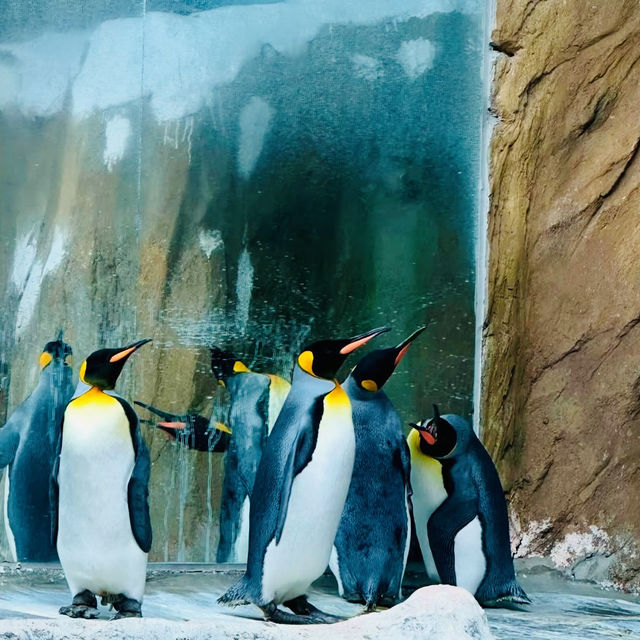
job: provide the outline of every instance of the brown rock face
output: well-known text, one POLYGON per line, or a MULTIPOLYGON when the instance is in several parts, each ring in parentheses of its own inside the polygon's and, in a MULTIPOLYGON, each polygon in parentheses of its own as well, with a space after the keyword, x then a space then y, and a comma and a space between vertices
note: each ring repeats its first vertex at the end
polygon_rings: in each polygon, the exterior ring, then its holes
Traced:
POLYGON ((498 0, 493 46, 498 51, 492 107, 499 121, 494 131, 491 150, 491 205, 489 217, 490 254, 483 385, 484 440, 499 466, 512 508, 525 529, 540 534, 528 551, 551 552, 561 566, 575 548, 567 534, 591 533, 593 525, 610 534, 606 544, 594 544, 606 554, 617 552, 608 567, 610 578, 631 587, 640 587, 640 576, 630 560, 635 540, 640 540, 640 283, 639 245, 640 175, 640 14, 636 2, 619 0, 603 3, 498 0))

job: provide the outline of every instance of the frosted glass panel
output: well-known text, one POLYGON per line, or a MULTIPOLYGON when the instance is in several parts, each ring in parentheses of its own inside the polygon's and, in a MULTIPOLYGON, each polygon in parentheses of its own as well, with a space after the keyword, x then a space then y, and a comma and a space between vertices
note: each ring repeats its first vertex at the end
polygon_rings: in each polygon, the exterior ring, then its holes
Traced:
MULTIPOLYGON (((474 244, 481 144, 483 3, 478 0, 304 0, 260 3, 195 0, 188 2, 11 2, 0 15, 0 295, 3 301, 0 334, 0 419, 8 417, 36 386, 40 351, 62 328, 79 364, 93 349, 122 346, 145 336, 155 339, 128 362, 115 389, 122 395, 179 415, 193 414, 224 423, 229 420, 229 390, 220 386, 211 370, 211 345, 227 348, 250 369, 289 378, 295 353, 310 339, 348 335, 388 323, 394 330, 377 341, 379 346, 395 345, 420 325, 429 325, 385 387, 405 422, 424 416, 435 401, 447 412, 471 414, 474 342, 474 244)), ((152 452, 151 508, 154 533, 151 561, 216 561, 226 452, 196 451, 171 440, 140 407, 143 434, 152 452)), ((9 541, 1 530, 4 557, 11 557, 9 541)), ((341 371, 344 378, 357 359, 354 355, 341 371)))

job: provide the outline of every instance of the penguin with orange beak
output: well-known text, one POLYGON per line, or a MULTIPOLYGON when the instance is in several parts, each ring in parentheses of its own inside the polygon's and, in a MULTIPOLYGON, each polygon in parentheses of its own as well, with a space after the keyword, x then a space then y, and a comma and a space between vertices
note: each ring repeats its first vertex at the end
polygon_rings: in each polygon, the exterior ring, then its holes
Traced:
POLYGON ((517 581, 511 555, 507 507, 498 473, 488 453, 468 422, 454 414, 441 415, 437 406, 433 404, 434 416, 412 424, 413 428, 408 437, 411 460, 411 481, 414 493, 413 501, 416 530, 428 576, 432 581, 464 587, 473 594, 481 605, 488 607, 498 607, 529 604, 530 600, 517 581))
POLYGON ((319 341, 308 346, 298 355, 290 391, 265 446, 256 474, 250 505, 248 562, 245 575, 219 598, 219 602, 230 606, 253 603, 261 608, 266 619, 276 622, 301 624, 335 622, 337 618, 320 611, 308 602, 305 593, 313 581, 322 575, 327 566, 351 479, 355 452, 355 440, 351 404, 347 395, 335 378, 340 367, 348 355, 389 328, 378 328, 348 339, 319 341), (278 604, 284 604, 293 614, 278 609, 278 604))
POLYGON ((93 618, 98 616, 96 595, 101 596, 103 604, 111 603, 117 612, 116 617, 140 617, 146 577, 147 554, 151 546, 152 537, 148 501, 148 486, 150 471, 149 452, 142 438, 136 414, 123 398, 105 392, 113 389, 127 359, 151 339, 145 339, 119 349, 101 349, 91 354, 81 365, 79 376, 88 389, 70 401, 66 408, 62 426, 58 434, 58 455, 52 478, 53 514, 53 535, 67 582, 73 596, 72 604, 61 608, 59 613, 73 617, 93 618))
POLYGON ((401 588, 410 542, 410 458, 401 420, 383 387, 403 358, 413 341, 425 330, 423 326, 395 347, 374 350, 363 357, 350 373, 343 386, 351 401, 356 442, 354 471, 331 556, 330 567, 338 583, 339 594, 347 600, 365 603, 367 611, 374 609, 379 602, 391 606, 401 597, 401 588))

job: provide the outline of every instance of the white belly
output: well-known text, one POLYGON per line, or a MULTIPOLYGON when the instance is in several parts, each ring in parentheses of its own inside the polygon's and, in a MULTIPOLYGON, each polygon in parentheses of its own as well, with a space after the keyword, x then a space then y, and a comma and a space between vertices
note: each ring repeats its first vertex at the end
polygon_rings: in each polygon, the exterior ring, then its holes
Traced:
POLYGON ((293 481, 286 519, 279 545, 273 539, 266 550, 263 568, 262 595, 264 600, 279 603, 304 594, 313 581, 320 577, 327 567, 348 491, 353 469, 355 450, 355 442, 350 403, 344 402, 339 406, 333 406, 330 420, 324 416, 320 424, 317 443, 311 460, 305 468, 293 481))
POLYGON ((443 484, 441 464, 436 460, 421 453, 419 449, 419 433, 414 430, 407 436, 411 455, 411 483, 413 491, 412 501, 417 535, 424 561, 427 574, 430 579, 435 582, 441 582, 435 563, 428 538, 427 524, 431 515, 448 496, 443 484))
POLYGON ((134 463, 134 453, 127 419, 121 406, 116 400, 100 402, 99 407, 88 403, 68 407, 65 415, 59 473, 59 520, 57 550, 71 591, 74 595, 86 589, 98 594, 121 594, 142 602, 144 590, 147 556, 138 546, 132 534, 128 508, 127 490, 134 463))
POLYGON ((482 544, 482 526, 477 515, 472 521, 459 531, 454 540, 454 546, 456 585, 462 587, 475 594, 485 574, 486 564, 482 544))

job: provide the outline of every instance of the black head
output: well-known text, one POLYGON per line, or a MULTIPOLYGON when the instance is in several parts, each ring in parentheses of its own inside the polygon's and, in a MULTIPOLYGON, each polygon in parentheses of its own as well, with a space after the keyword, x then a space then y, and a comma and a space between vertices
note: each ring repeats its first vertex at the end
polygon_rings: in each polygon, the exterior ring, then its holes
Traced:
POLYGON ((459 442, 458 431, 452 423, 451 418, 460 418, 457 416, 449 416, 441 417, 438 407, 434 404, 433 406, 434 414, 431 419, 425 419, 417 423, 410 423, 410 425, 420 433, 420 448, 423 453, 434 458, 446 458, 460 452, 458 446, 459 442))
POLYGON ((218 381, 224 383, 224 381, 236 373, 248 371, 247 367, 230 351, 214 345, 210 348, 211 358, 211 370, 218 381))
POLYGON ((106 390, 113 389, 123 367, 127 360, 137 349, 151 341, 151 339, 143 339, 126 347, 113 349, 102 349, 94 352, 84 361, 80 367, 79 376, 81 380, 87 384, 106 390))
POLYGON ((402 359, 408 350, 412 342, 424 331, 426 327, 421 327, 396 347, 376 350, 364 356, 352 371, 350 375, 357 383, 359 387, 371 392, 376 392, 381 389, 402 359))
POLYGON ((348 355, 378 335, 390 330, 389 326, 375 329, 347 339, 325 340, 313 343, 305 348, 298 357, 298 366, 307 373, 316 377, 330 380, 335 378, 336 374, 348 355))
POLYGON ((73 366, 72 351, 70 346, 63 341, 63 331, 60 329, 57 339, 54 341, 47 342, 44 347, 39 359, 41 369, 45 369, 52 361, 63 365, 64 366, 73 366))

